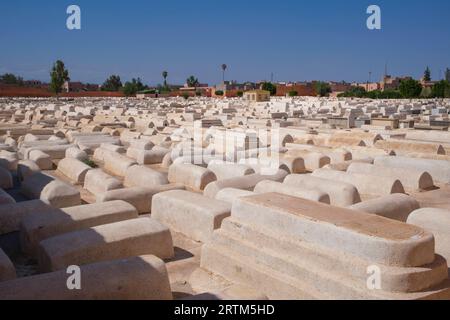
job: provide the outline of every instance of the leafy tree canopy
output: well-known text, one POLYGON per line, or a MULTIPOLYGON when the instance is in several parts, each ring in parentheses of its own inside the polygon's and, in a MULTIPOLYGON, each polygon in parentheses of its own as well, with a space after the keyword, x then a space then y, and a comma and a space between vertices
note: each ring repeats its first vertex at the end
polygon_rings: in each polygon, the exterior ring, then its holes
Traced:
POLYGON ((431 95, 432 97, 441 98, 450 98, 450 82, 446 80, 442 80, 436 83, 435 83, 431 91, 431 95))
POLYGON ((277 92, 276 86, 270 82, 265 82, 261 85, 261 89, 267 91, 269 91, 272 96, 276 95, 276 90, 277 92))
POLYGON ((189 88, 190 87, 195 87, 199 86, 200 82, 199 84, 198 78, 194 77, 196 76, 191 75, 186 81, 186 82, 189 88))
POLYGON ((409 79, 405 80, 402 80, 400 84, 399 89, 400 92, 404 98, 418 98, 420 95, 422 91, 422 85, 417 81, 413 79, 409 79))
POLYGON ((427 67, 424 73, 423 80, 426 81, 431 81, 431 72, 429 67, 427 65, 427 67))
POLYGON ((50 86, 50 90, 57 95, 62 92, 63 86, 66 81, 70 81, 69 74, 68 70, 66 69, 64 64, 61 60, 57 60, 54 64, 53 66, 50 74, 51 78, 50 86))
POLYGON ((126 96, 130 96, 134 95, 139 92, 144 90, 148 88, 142 83, 140 78, 135 79, 134 77, 131 82, 126 82, 124 86, 123 87, 123 92, 126 96))
POLYGON ((122 86, 122 84, 120 76, 116 75, 111 75, 104 83, 102 86, 102 90, 105 91, 119 91, 122 86))
POLYGON ((328 83, 319 81, 315 83, 315 90, 318 96, 323 97, 330 96, 328 95, 332 92, 331 87, 328 83))
POLYGON ((23 85, 23 78, 20 77, 10 73, 6 73, 0 76, 0 82, 5 84, 18 85, 20 86, 23 85))

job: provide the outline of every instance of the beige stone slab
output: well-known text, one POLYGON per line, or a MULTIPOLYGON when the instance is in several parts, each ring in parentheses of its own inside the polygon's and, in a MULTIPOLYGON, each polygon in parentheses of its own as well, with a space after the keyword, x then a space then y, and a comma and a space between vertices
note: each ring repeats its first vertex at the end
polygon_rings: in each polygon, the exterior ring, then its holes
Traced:
POLYGON ((444 257, 448 261, 450 261, 450 210, 439 209, 429 208, 421 208, 423 209, 418 209, 411 213, 408 218, 407 223, 415 225, 424 229, 433 234, 435 238, 436 244, 436 252, 444 257))
POLYGON ((270 228, 276 233, 275 225, 284 236, 290 235, 293 237, 316 243, 331 248, 336 248, 367 259, 376 263, 396 266, 420 266, 434 261, 434 243, 432 234, 422 229, 393 220, 344 208, 335 207, 312 201, 274 193, 268 193, 259 195, 240 198, 233 203, 233 211, 232 216, 256 226, 266 229, 270 228))
POLYGON ((67 290, 67 280, 70 275, 64 270, 8 281, 0 283, 0 300, 21 300, 25 299, 34 300, 139 300, 171 300, 172 296, 166 268, 163 261, 152 255, 140 256, 85 265, 81 266, 81 290, 67 290))
POLYGON ((155 255, 162 259, 170 258, 174 255, 172 240, 169 229, 165 226, 156 220, 151 218, 138 218, 89 228, 60 235, 46 239, 40 242, 38 254, 38 261, 41 270, 46 272, 59 270, 71 265, 82 265, 97 262, 131 257, 141 255, 155 255))
POLYGON ((172 190, 183 190, 186 188, 181 184, 168 184, 166 185, 158 186, 150 188, 146 187, 135 187, 122 189, 112 190, 98 196, 97 198, 97 202, 104 202, 116 200, 122 200, 134 206, 138 210, 139 214, 150 213, 152 205, 152 200, 155 195, 161 192, 172 190))
POLYGON ((326 179, 348 183, 354 185, 357 189, 360 195, 367 195, 378 196, 387 195, 395 193, 405 193, 404 187, 399 180, 394 177, 377 176, 365 174, 357 174, 344 172, 328 169, 319 169, 312 172, 312 176, 326 179))
POLYGON ((21 224, 21 242, 22 250, 28 254, 35 256, 37 247, 42 240, 58 235, 83 229, 130 219, 138 218, 138 212, 133 206, 123 201, 118 200, 109 202, 91 204, 61 209, 57 209, 46 212, 42 212, 24 217, 21 224))
POLYGON ((57 170, 69 179, 72 183, 83 185, 87 172, 92 169, 92 168, 79 160, 72 158, 65 158, 59 161, 57 170))
POLYGON ((216 175, 212 171, 196 165, 183 163, 179 164, 173 163, 169 168, 168 177, 169 183, 180 183, 185 185, 187 189, 195 191, 203 191, 208 184, 217 180, 216 175))
POLYGON ((174 230, 182 233, 192 239, 197 241, 206 242, 209 238, 214 230, 219 229, 223 219, 230 215, 231 207, 230 203, 208 198, 199 194, 187 191, 177 190, 157 194, 153 197, 152 208, 152 217, 174 230))
POLYGON ((43 213, 50 210, 54 210, 51 206, 41 200, 31 200, 17 203, 5 204, 0 206, 0 235, 7 234, 12 232, 19 231, 21 221, 28 215, 39 213, 43 213))
POLYGON ((399 221, 406 222, 407 219, 410 213, 420 208, 419 204, 413 197, 403 194, 393 194, 391 195, 384 196, 366 201, 351 206, 348 208, 355 210, 374 214, 399 221))
POLYGON ((126 172, 124 183, 124 187, 155 187, 169 184, 168 177, 167 179, 167 174, 162 173, 150 168, 143 166, 131 166, 126 172))
POLYGON ((316 189, 305 188, 296 186, 292 186, 278 182, 268 180, 264 180, 257 184, 254 190, 255 193, 259 194, 275 192, 305 199, 308 199, 312 201, 317 201, 323 203, 330 204, 330 197, 327 193, 320 191, 316 189))

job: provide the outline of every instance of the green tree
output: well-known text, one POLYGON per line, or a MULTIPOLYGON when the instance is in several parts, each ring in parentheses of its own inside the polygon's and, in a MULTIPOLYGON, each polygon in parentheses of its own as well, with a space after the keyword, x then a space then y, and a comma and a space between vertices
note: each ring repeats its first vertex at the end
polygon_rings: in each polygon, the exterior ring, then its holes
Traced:
POLYGON ((429 67, 427 66, 425 71, 424 73, 423 80, 428 82, 431 81, 431 72, 429 67))
POLYGON ((54 64, 52 68, 52 70, 50 74, 51 78, 50 86, 50 90, 57 95, 58 95, 62 92, 63 86, 66 81, 70 81, 69 74, 68 70, 66 69, 64 64, 61 60, 57 60, 54 64))
POLYGON ((227 68, 227 65, 226 64, 222 64, 221 67, 223 74, 223 82, 225 82, 225 72, 227 68))
POLYGON ((293 97, 298 96, 298 92, 294 90, 290 91, 289 91, 288 95, 289 97, 293 97))
POLYGON ((400 84, 399 89, 400 92, 404 98, 418 98, 420 95, 422 91, 422 85, 417 81, 413 79, 409 79, 405 80, 402 80, 400 84))
POLYGON ((388 89, 383 91, 380 96, 381 99, 401 99, 402 97, 401 93, 397 90, 388 89))
POLYGON ((442 80, 434 84, 432 89, 431 94, 432 97, 441 98, 446 98, 450 97, 450 82, 446 80, 442 80))
POLYGON ((364 87, 355 86, 346 91, 338 95, 338 97, 356 97, 360 98, 365 97, 367 93, 364 87))
POLYGON ((272 96, 276 95, 277 89, 275 85, 273 83, 269 82, 265 82, 261 85, 261 89, 267 91, 269 91, 272 96))
POLYGON ((237 91, 237 97, 243 97, 244 92, 242 91, 237 91))
POLYGON ((224 94, 225 93, 221 90, 217 90, 216 92, 215 90, 215 95, 219 96, 223 96, 224 94))
POLYGON ((6 84, 17 85, 22 86, 23 84, 23 80, 22 78, 10 73, 6 73, 1 76, 0 77, 0 82, 6 84))
POLYGON ((116 75, 112 75, 103 83, 102 88, 103 91, 113 91, 111 92, 119 91, 122 86, 122 84, 120 76, 116 75))
POLYGON ((186 82, 188 86, 189 87, 193 87, 195 88, 199 86, 199 82, 197 78, 195 76, 191 75, 186 81, 186 82))
POLYGON ((139 92, 144 90, 148 88, 142 83, 140 78, 135 79, 134 77, 131 82, 126 82, 124 86, 123 87, 123 92, 126 96, 130 96, 134 95, 139 92))
POLYGON ((167 71, 163 71, 162 74, 164 81, 163 87, 164 86, 166 89, 167 87, 167 81, 168 73, 167 71))
POLYGON ((328 95, 332 92, 331 87, 328 83, 319 81, 317 82, 315 82, 315 90, 318 96, 323 97, 330 96, 328 95))

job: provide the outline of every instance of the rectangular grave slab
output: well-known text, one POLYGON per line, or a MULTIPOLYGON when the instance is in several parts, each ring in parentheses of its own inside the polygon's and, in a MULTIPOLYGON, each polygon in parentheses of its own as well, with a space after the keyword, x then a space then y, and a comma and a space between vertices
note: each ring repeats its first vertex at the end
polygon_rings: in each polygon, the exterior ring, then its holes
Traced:
POLYGON ((41 241, 38 250, 38 260, 39 266, 42 271, 47 272, 63 269, 71 265, 80 265, 103 261, 125 258, 134 256, 151 254, 163 259, 171 258, 174 254, 172 240, 170 232, 168 228, 154 219, 146 217, 113 223, 85 229, 52 237, 41 241))
POLYGON ((223 220, 230 215, 231 207, 230 203, 208 198, 199 194, 187 191, 179 190, 175 190, 157 194, 153 197, 152 208, 152 217, 168 226, 174 230, 182 233, 192 239, 197 241, 206 242, 210 237, 213 231, 219 228, 223 220))
POLYGON ((4 300, 171 300, 172 296, 167 271, 163 261, 153 255, 144 255, 122 259, 102 262, 80 266, 82 278, 81 290, 67 290, 68 273, 64 270, 11 280, 0 283, 0 297, 4 300))
POLYGON ((91 204, 61 209, 57 209, 44 213, 29 215, 22 220, 21 227, 21 240, 22 250, 30 255, 35 256, 37 247, 42 240, 58 235, 100 225, 107 224, 130 219, 138 218, 138 212, 133 206, 123 201, 118 200, 109 202, 91 204))
POLYGON ((210 241, 202 247, 201 267, 234 282, 250 285, 273 299, 449 299, 450 293, 446 260, 434 253, 434 239, 432 234, 420 228, 386 218, 275 193, 238 198, 233 203, 232 216, 222 222, 222 227, 214 232, 210 241), (382 275, 379 290, 372 290, 367 285, 367 271, 369 266, 378 268, 382 275))

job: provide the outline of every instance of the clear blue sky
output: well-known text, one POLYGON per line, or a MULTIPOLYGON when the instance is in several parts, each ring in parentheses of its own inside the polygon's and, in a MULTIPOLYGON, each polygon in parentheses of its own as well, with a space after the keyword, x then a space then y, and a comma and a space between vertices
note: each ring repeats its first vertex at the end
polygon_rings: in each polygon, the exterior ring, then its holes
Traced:
POLYGON ((315 1, 293 0, 127 0, 56 0, 0 1, 0 73, 13 72, 26 78, 48 81, 51 64, 58 58, 66 63, 73 81, 101 83, 111 74, 118 74, 125 80, 140 76, 148 84, 162 83, 161 71, 168 70, 170 83, 182 83, 191 74, 197 76, 200 82, 214 84, 221 81, 220 64, 228 63, 227 79, 256 81, 270 78, 271 71, 276 81, 311 80, 315 79, 328 80, 367 81, 369 71, 373 72, 373 79, 380 79, 387 59, 390 74, 421 76, 426 66, 430 66, 434 78, 439 77, 439 72, 450 66, 450 0, 327 0, 315 1), (80 5, 82 12, 82 31, 69 31, 66 27, 66 7, 71 4, 80 5), (366 10, 369 4, 378 4, 382 10, 382 31, 371 31, 366 28, 366 10))

